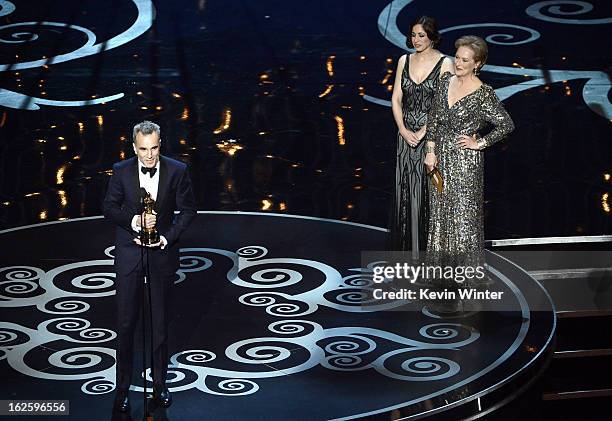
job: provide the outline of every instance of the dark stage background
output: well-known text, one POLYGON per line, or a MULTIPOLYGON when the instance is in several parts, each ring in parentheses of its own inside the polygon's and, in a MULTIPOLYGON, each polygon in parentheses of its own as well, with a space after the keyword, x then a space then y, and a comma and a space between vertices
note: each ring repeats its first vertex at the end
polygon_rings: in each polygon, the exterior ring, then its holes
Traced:
POLYGON ((518 127, 508 140, 486 151, 486 239, 541 236, 610 234, 612 144, 610 140, 610 5, 606 0, 591 1, 592 11, 572 1, 556 10, 534 1, 467 1, 459 3, 421 1, 363 1, 182 0, 155 2, 156 18, 151 22, 148 1, 2 1, 0 5, 0 228, 82 216, 99 215, 112 163, 132 154, 130 128, 140 120, 151 119, 162 125, 162 152, 190 163, 201 210, 239 210, 299 214, 387 226, 393 181, 396 128, 388 105, 397 58, 403 53, 396 41, 409 32, 409 22, 421 13, 435 16, 444 32, 441 51, 453 55, 453 40, 466 33, 490 38, 489 66, 481 77, 498 91, 518 127))

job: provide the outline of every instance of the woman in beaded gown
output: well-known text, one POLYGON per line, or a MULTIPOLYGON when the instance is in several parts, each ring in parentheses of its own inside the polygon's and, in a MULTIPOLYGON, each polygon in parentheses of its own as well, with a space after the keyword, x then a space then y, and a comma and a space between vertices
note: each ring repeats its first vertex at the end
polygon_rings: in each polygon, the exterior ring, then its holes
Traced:
POLYGON ((514 129, 513 121, 504 108, 491 86, 482 83, 477 76, 487 57, 487 45, 480 37, 465 36, 456 40, 455 75, 448 73, 443 74, 429 114, 425 151, 425 164, 430 171, 436 164, 444 179, 444 187, 441 193, 434 189, 430 189, 429 203, 430 209, 427 250, 432 259, 456 266, 461 265, 481 266, 484 262, 483 188, 483 149, 503 139, 514 129), (493 126, 492 130, 483 136, 479 133, 488 126, 493 126))
POLYGON ((423 15, 411 24, 411 35, 408 46, 415 49, 415 53, 399 57, 392 100, 393 115, 398 128, 396 171, 391 224, 391 246, 393 250, 404 251, 412 250, 414 256, 421 250, 425 249, 427 230, 427 197, 428 183, 423 163, 424 157, 422 139, 425 135, 427 116, 442 71, 452 71, 452 61, 433 48, 440 38, 434 19, 423 15))

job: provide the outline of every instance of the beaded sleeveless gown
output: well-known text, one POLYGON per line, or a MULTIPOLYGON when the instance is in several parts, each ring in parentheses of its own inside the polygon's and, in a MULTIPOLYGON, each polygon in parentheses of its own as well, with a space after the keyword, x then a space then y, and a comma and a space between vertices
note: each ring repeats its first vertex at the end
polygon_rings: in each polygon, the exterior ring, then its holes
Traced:
MULTIPOLYGON (((398 133, 397 140, 395 181, 391 219, 391 246, 393 250, 402 251, 411 251, 415 258, 419 250, 425 250, 428 228, 428 191, 429 187, 424 165, 424 141, 420 142, 417 147, 413 148, 398 133)), ((407 56, 401 78, 402 96, 402 113, 405 126, 410 130, 415 132, 427 123, 427 116, 437 89, 442 64, 444 56, 440 57, 434 68, 422 82, 417 84, 409 76, 410 56, 407 56)))

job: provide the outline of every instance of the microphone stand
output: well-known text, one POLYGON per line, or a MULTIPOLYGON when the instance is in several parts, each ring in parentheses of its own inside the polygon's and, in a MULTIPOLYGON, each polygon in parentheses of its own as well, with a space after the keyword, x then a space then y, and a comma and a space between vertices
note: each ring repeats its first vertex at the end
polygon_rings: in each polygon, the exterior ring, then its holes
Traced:
POLYGON ((151 365, 151 375, 154 380, 153 346, 152 333, 152 308, 150 278, 149 252, 148 247, 144 245, 144 236, 143 232, 145 228, 144 219, 144 198, 147 191, 141 188, 142 192, 141 197, 142 210, 140 216, 141 224, 140 228, 141 254, 141 271, 143 274, 143 279, 144 283, 143 287, 142 306, 142 329, 143 345, 142 349, 143 381, 143 421, 153 421, 153 415, 149 413, 147 393, 148 392, 146 376, 146 332, 145 309, 146 296, 148 292, 149 312, 149 323, 151 331, 150 349, 151 365), (146 254, 146 268, 143 262, 146 254))

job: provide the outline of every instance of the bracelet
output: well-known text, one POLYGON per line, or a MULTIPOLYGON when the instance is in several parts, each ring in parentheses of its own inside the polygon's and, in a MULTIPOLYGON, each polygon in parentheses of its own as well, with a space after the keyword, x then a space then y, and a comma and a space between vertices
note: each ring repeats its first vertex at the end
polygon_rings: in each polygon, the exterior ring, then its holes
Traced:
POLYGON ((435 145, 426 144, 425 147, 425 153, 434 153, 435 155, 435 145))
POLYGON ((487 145, 485 140, 483 139, 481 139, 477 141, 477 145, 479 150, 483 150, 487 145))

